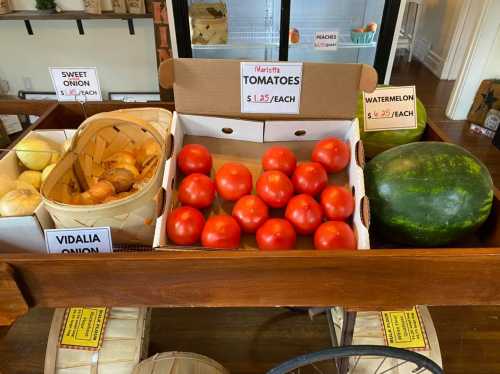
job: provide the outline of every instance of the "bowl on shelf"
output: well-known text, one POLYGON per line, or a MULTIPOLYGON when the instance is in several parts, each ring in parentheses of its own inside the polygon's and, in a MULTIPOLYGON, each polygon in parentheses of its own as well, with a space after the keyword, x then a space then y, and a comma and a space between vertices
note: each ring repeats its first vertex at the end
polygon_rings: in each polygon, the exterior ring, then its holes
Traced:
POLYGON ((355 29, 351 31, 351 41, 356 44, 368 44, 372 42, 374 38, 375 32, 371 31, 359 31, 355 29))

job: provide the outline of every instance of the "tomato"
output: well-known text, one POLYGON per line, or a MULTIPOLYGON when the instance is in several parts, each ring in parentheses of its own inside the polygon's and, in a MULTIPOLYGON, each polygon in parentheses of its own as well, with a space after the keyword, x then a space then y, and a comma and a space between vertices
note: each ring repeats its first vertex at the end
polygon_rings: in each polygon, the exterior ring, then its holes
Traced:
POLYGON ((268 206, 258 196, 252 195, 246 195, 239 199, 234 206, 232 211, 232 215, 245 233, 255 233, 260 226, 269 218, 268 206))
POLYGON ((286 250, 295 248, 296 238, 296 234, 294 228, 286 219, 274 218, 266 221, 257 231, 256 238, 259 249, 264 250, 286 250))
POLYGON ((226 163, 217 171, 215 180, 218 193, 224 200, 235 201, 243 196, 251 193, 252 189, 252 176, 248 168, 241 164, 237 163, 226 163))
POLYGON ((320 163, 312 162, 305 162, 298 165, 292 177, 292 182, 296 193, 300 194, 302 193, 314 196, 318 194, 326 187, 328 180, 327 173, 320 163))
POLYGON ((321 206, 317 203, 315 199, 306 194, 301 194, 293 197, 289 202, 285 211, 285 218, 292 223, 297 233, 304 235, 312 234, 322 222, 323 214, 321 206))
POLYGON ((316 231, 314 237, 314 245, 317 250, 332 250, 341 249, 356 250, 356 241, 354 233, 350 226, 344 222, 340 221, 329 221, 322 224, 316 231))
POLYGON ((178 190, 178 199, 182 204, 194 207, 199 209, 209 207, 212 203, 215 197, 215 186, 212 180, 204 174, 195 173, 189 175, 182 180, 178 190))
POLYGON ((169 240, 178 245, 192 245, 199 242, 203 228, 205 224, 205 219, 199 210, 188 206, 175 208, 167 217, 166 229, 169 240))
POLYGON ((226 215, 218 215, 208 218, 202 232, 201 239, 203 247, 214 248, 229 249, 238 248, 240 244, 241 230, 237 222, 233 217, 226 215))
POLYGON ((275 170, 280 171, 288 176, 292 175, 296 167, 296 158, 292 151, 285 147, 275 146, 268 149, 264 154, 262 160, 263 171, 275 170))
POLYGON ((335 137, 320 140, 316 145, 313 150, 311 159, 316 162, 319 162, 325 168, 328 173, 334 173, 339 172, 345 168, 348 165, 350 157, 350 152, 349 147, 346 143, 335 137))
POLYGON ((293 195, 293 185, 289 178, 281 171, 265 171, 259 178, 256 185, 257 194, 265 203, 274 208, 280 208, 285 206, 293 195))
POLYGON ((345 220, 351 216, 354 210, 354 199, 350 190, 341 186, 333 186, 333 185, 325 188, 321 194, 320 203, 328 220, 336 220, 341 221, 345 220))
POLYGON ((179 168, 183 174, 188 175, 194 173, 198 173, 205 174, 209 175, 212 167, 212 157, 210 153, 206 147, 202 145, 198 144, 188 144, 183 147, 179 153, 177 157, 177 164, 179 168))

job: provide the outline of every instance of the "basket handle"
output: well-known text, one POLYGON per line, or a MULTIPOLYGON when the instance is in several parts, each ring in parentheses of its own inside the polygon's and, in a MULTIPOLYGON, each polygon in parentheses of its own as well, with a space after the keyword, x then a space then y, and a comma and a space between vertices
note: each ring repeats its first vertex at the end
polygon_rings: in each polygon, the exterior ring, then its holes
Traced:
MULTIPOLYGON (((163 155, 165 152, 165 140, 154 126, 138 117, 126 113, 108 112, 100 113, 92 116, 87 119, 80 125, 72 139, 69 151, 73 151, 76 152, 80 150, 75 148, 75 144, 79 144, 82 148, 86 144, 84 136, 85 136, 84 130, 99 120, 116 121, 132 123, 139 126, 149 132, 161 146, 163 155)), ((109 122, 100 126, 101 128, 110 127, 109 122)), ((89 137, 94 135, 88 135, 89 137)))

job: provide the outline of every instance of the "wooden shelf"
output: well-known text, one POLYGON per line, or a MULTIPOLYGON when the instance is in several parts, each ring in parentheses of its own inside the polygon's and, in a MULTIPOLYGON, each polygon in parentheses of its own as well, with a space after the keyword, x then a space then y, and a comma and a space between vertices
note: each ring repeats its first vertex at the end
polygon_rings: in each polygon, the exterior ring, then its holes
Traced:
POLYGON ((0 15, 0 20, 83 20, 106 19, 136 19, 152 18, 152 13, 140 14, 120 14, 108 11, 101 14, 89 14, 82 11, 66 11, 50 14, 43 14, 38 11, 16 11, 6 14, 0 15))

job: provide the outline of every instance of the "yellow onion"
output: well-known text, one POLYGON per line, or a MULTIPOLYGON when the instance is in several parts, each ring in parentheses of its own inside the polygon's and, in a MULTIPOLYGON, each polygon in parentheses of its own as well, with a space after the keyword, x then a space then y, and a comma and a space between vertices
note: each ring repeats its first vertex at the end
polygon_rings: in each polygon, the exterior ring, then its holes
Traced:
POLYGON ((150 159, 155 156, 159 158, 161 154, 161 148, 159 144, 153 139, 149 139, 144 142, 136 152, 138 164, 142 167, 144 167, 145 163, 150 159))
POLYGON ((112 183, 105 180, 102 180, 90 187, 88 191, 86 191, 95 202, 99 203, 103 201, 109 196, 115 194, 115 189, 112 183))
POLYGON ((43 169, 41 177, 41 182, 43 183, 47 178, 56 165, 57 164, 51 164, 49 165, 43 169))
POLYGON ((134 182, 134 176, 131 171, 125 168, 114 168, 106 171, 101 177, 101 179, 110 182, 114 187, 117 193, 128 191, 132 186, 134 182))
POLYGON ((41 202, 41 198, 39 193, 32 187, 24 188, 13 190, 5 194, 0 200, 0 216, 12 216, 31 215, 35 210, 41 202))
POLYGON ((39 190, 42 182, 42 173, 39 171, 30 170, 26 170, 19 175, 18 180, 29 184, 35 188, 37 190, 39 190))
POLYGON ((113 169, 125 169, 129 171, 132 174, 133 178, 137 178, 139 176, 139 172, 137 168, 133 165, 125 163, 116 163, 113 165, 113 169))
POLYGON ((0 174, 0 198, 8 192, 16 188, 16 183, 13 179, 8 176, 2 174, 1 176, 0 174))
POLYGON ((36 170, 40 171, 44 169, 51 161, 52 155, 53 150, 47 142, 41 139, 34 137, 30 137, 22 140, 17 144, 15 148, 17 156, 23 165, 27 168, 31 170, 36 170))
POLYGON ((136 162, 136 158, 135 157, 131 152, 125 151, 120 151, 111 155, 111 156, 104 160, 105 163, 108 168, 114 167, 117 164, 128 164, 134 166, 135 166, 136 162))

